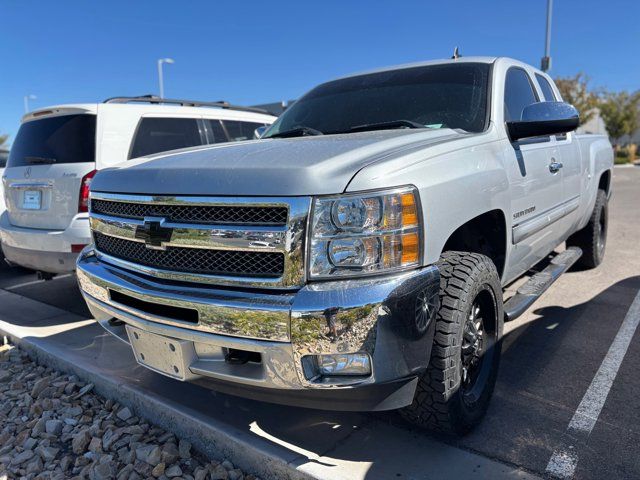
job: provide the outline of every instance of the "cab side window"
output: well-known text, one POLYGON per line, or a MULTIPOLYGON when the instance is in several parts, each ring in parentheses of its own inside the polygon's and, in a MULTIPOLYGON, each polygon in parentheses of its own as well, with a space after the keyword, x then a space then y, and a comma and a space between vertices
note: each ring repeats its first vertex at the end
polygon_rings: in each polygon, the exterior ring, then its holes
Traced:
POLYGON ((203 141, 198 127, 198 123, 197 119, 191 118, 144 118, 141 120, 136 133, 129 158, 133 158, 176 149, 202 145, 203 141))
POLYGON ((546 78, 541 75, 536 74, 536 78, 543 94, 544 101, 557 101, 557 99, 550 84, 549 83, 546 78))
POLYGON ((264 125, 263 123, 247 122, 240 121, 222 120, 231 141, 236 141, 249 140, 254 138, 254 131, 259 127, 264 125))
POLYGON ((504 113, 506 122, 513 121, 519 121, 522 117, 522 112, 524 108, 538 101, 529 76, 525 70, 516 67, 509 69, 506 76, 505 89, 505 106, 504 113))
POLYGON ((209 123, 210 135, 214 138, 210 139, 210 143, 223 143, 229 141, 220 120, 213 119, 208 121, 209 123))

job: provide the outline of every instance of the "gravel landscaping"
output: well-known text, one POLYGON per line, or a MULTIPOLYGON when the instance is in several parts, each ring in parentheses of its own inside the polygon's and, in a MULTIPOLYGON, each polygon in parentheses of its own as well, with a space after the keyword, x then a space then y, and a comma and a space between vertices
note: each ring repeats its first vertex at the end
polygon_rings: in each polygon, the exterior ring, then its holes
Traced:
POLYGON ((17 478, 32 479, 83 479, 100 480, 113 479, 124 480, 149 479, 226 480, 258 480, 254 475, 245 474, 228 461, 213 461, 193 451, 189 443, 137 417, 128 408, 94 393, 92 384, 86 384, 73 375, 67 375, 34 363, 23 351, 9 346, 0 346, 0 480, 17 478))

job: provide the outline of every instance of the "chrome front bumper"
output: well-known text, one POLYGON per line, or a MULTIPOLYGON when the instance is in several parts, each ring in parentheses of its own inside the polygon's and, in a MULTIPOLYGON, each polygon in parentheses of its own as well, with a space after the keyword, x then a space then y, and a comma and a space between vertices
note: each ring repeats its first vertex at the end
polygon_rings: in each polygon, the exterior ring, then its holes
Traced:
POLYGON ((80 287, 94 317, 109 332, 129 343, 125 325, 181 341, 189 350, 187 380, 202 384, 217 390, 267 401, 318 408, 345 410, 379 410, 399 408, 412 402, 417 375, 429 362, 435 327, 433 319, 438 308, 439 271, 433 266, 385 278, 312 283, 295 292, 253 291, 180 283, 143 276, 99 260, 89 246, 78 258, 77 271, 80 287), (303 358, 310 355, 366 352, 371 358, 371 374, 367 376, 316 378, 303 368, 303 358), (225 355, 230 349, 259 354, 260 361, 241 364, 225 361, 225 355), (416 321, 416 309, 424 299, 427 306, 429 323, 420 325, 416 321), (193 311, 197 321, 176 318, 175 312, 193 311))

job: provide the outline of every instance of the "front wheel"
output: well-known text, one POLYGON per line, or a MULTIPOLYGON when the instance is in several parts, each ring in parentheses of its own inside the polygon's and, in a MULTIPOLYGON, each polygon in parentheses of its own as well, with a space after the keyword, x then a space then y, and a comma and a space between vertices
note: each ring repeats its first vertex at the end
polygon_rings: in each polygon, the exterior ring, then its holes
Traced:
POLYGON ((488 407, 495 383, 499 365, 503 324, 503 307, 502 290, 498 273, 492 261, 484 255, 464 252, 444 252, 438 264, 441 278, 440 285, 440 308, 436 317, 436 329, 430 362, 425 372, 420 376, 413 403, 400 411, 401 415, 410 422, 423 428, 459 435, 466 433, 481 421, 488 407))

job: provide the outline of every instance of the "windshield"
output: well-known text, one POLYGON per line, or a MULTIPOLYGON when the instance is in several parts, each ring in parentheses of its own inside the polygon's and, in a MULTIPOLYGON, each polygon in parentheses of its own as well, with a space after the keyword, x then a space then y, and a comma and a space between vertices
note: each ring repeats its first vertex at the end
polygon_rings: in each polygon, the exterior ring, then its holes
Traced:
POLYGON ((20 128, 11 149, 7 167, 13 167, 40 164, 89 162, 95 161, 95 148, 96 116, 89 114, 73 114, 39 119, 25 122, 20 128))
POLYGON ((338 80, 323 84, 310 91, 283 113, 262 138, 266 138, 303 127, 327 134, 367 130, 363 126, 378 126, 389 123, 392 128, 402 128, 403 121, 406 128, 411 123, 430 128, 456 128, 471 132, 484 131, 487 118, 487 107, 489 64, 479 63, 458 63, 407 68, 362 75, 338 80))

